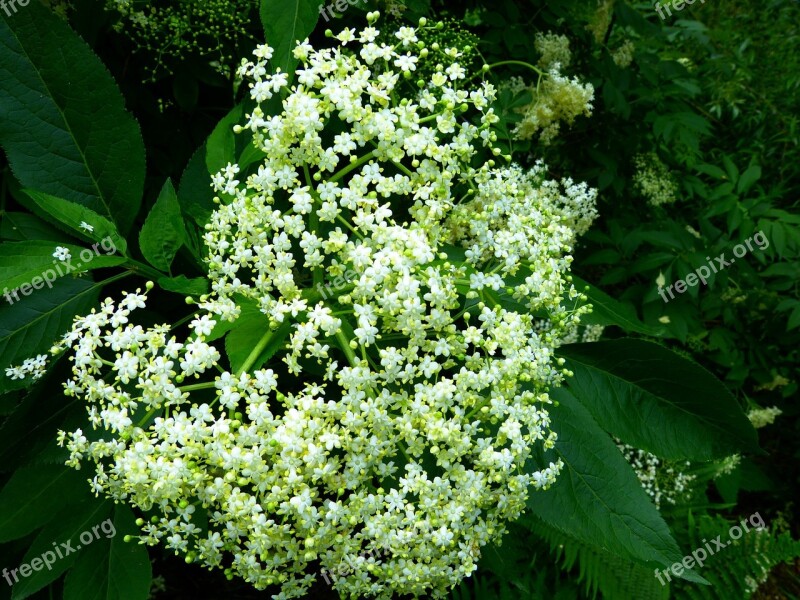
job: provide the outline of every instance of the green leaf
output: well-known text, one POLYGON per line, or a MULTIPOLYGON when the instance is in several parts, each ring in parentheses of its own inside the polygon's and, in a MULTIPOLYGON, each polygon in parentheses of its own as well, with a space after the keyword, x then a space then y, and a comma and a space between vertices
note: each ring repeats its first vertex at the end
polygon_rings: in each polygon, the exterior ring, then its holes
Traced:
POLYGON ((155 204, 148 215, 139 236, 140 248, 145 259, 156 268, 164 271, 168 271, 175 256, 186 239, 186 232, 177 195, 170 180, 167 180, 163 187, 155 204))
POLYGON ((750 165, 741 176, 737 185, 737 192, 740 194, 746 193, 761 177, 762 173, 761 167, 757 165, 750 165))
POLYGON ((209 284, 209 280, 205 278, 196 278, 190 279, 183 275, 172 278, 163 277, 158 279, 158 283, 161 288, 167 291, 178 293, 187 296, 199 296, 208 293, 209 284))
POLYGON ((643 323, 637 316, 633 307, 619 302, 604 292, 578 277, 573 275, 573 282, 576 289, 586 295, 593 308, 593 312, 581 319, 585 323, 608 326, 615 325, 627 331, 652 336, 663 336, 667 333, 664 328, 656 328, 643 323))
POLYGON ((655 343, 633 339, 620 339, 587 344, 573 344, 560 347, 556 354, 566 359, 566 367, 575 373, 568 381, 570 389, 603 428, 626 443, 648 451, 662 458, 704 461, 726 457, 739 452, 760 452, 755 431, 735 399, 723 384, 701 366, 655 343))
MULTIPOLYGON (((250 355, 269 329, 269 319, 264 315, 260 313, 256 315, 242 316, 236 321, 236 326, 227 336, 225 340, 225 348, 231 364, 231 370, 237 372, 245 363, 250 355)), ((291 324, 286 320, 277 330, 273 331, 268 344, 259 354, 255 361, 251 366, 250 370, 258 369, 268 361, 284 344, 291 330, 291 324)))
POLYGON ((64 278, 55 282, 52 289, 44 289, 10 305, 4 299, 0 299, 0 393, 13 389, 18 389, 29 385, 30 381, 12 380, 5 375, 5 368, 12 365, 20 365, 24 359, 48 352, 54 341, 70 328, 75 315, 88 313, 91 307, 97 302, 100 285, 86 279, 64 278))
POLYGON ((76 548, 81 534, 88 531, 102 523, 111 513, 113 504, 106 500, 94 498, 87 490, 85 496, 80 503, 60 512, 48 525, 43 528, 31 545, 21 563, 30 565, 35 558, 46 562, 40 570, 34 572, 26 578, 21 578, 18 584, 14 585, 11 600, 22 600, 59 578, 62 574, 74 564, 80 553, 76 548), (59 557, 58 552, 69 552, 60 545, 68 542, 75 551, 59 557))
POLYGON ((2 220, 0 220, 0 239, 11 241, 40 240, 47 240, 70 243, 75 239, 31 213, 10 211, 2 213, 2 220))
POLYGON ((9 17, 0 10, 0 143, 6 151, 12 170, 23 187, 35 189, 84 205, 116 223, 124 235, 130 230, 140 205, 145 173, 144 146, 137 122, 125 111, 123 99, 113 79, 95 54, 65 22, 36 2, 32 2, 9 17))
POLYGON ((714 165, 708 164, 701 164, 696 167, 697 171, 715 178, 723 180, 727 179, 728 177, 725 171, 714 165))
POLYGON ((739 177, 739 170, 728 155, 724 155, 722 161, 723 159, 723 164, 730 180, 734 184, 738 181, 739 177))
POLYGON ((141 533, 135 523, 136 518, 130 509, 123 505, 117 505, 114 510, 113 535, 110 539, 102 536, 94 541, 83 551, 65 579, 63 595, 63 600, 144 600, 148 599, 152 578, 152 570, 147 550, 135 540, 130 542, 124 542, 125 535, 136 535, 141 533))
POLYGON ((292 54, 297 42, 301 42, 311 35, 318 21, 323 0, 261 0, 260 9, 260 16, 264 28, 267 44, 274 49, 274 54, 271 64, 292 76, 294 72, 297 61, 292 54))
MULTIPOLYGON (((550 526, 579 541, 623 558, 648 566, 668 567, 682 558, 680 550, 663 519, 645 492, 633 471, 613 442, 572 395, 562 388, 552 390, 551 395, 559 404, 547 408, 552 420, 552 429, 558 433, 555 449, 546 453, 538 451, 543 465, 561 459, 565 465, 551 489, 531 493, 527 503, 529 512, 550 526)), ((705 582, 702 578, 689 571, 686 577, 699 582, 705 582)))
POLYGON ((16 471, 0 493, 0 543, 23 537, 52 520, 57 512, 63 508, 66 498, 76 495, 80 497, 82 490, 86 490, 85 475, 61 465, 40 465, 33 467, 23 467, 16 471))
MULTIPOLYGON (((233 131, 233 127, 242 121, 244 110, 243 105, 239 104, 230 111, 217 125, 209 137, 206 144, 206 164, 209 174, 214 174, 225 168, 229 163, 237 164, 237 138, 233 131)), ((210 185, 211 179, 207 177, 207 184, 210 185)))
POLYGON ((207 154, 205 144, 194 153, 182 175, 178 191, 178 197, 183 213, 188 216, 197 224, 202 226, 207 223, 211 214, 216 208, 213 202, 214 195, 211 186, 211 181, 205 159, 207 154))
MULTIPOLYGON (((50 283, 68 275, 75 275, 94 269, 117 266, 126 262, 124 257, 103 254, 103 250, 98 244, 96 249, 64 244, 60 246, 69 250, 71 257, 68 261, 58 262, 53 255, 57 244, 44 241, 24 241, 0 243, 0 279, 4 287, 3 294, 8 289, 11 298, 16 302, 42 289, 50 283), (18 289, 17 296, 12 293, 18 289)), ((6 296, 5 301, 10 301, 6 296)))
POLYGON ((127 243, 118 232, 116 227, 111 221, 82 205, 41 192, 33 190, 23 190, 41 209, 58 221, 65 225, 80 237, 89 242, 98 242, 106 239, 114 248, 116 252, 126 255, 127 243), (81 226, 82 222, 92 227, 91 233, 81 226))

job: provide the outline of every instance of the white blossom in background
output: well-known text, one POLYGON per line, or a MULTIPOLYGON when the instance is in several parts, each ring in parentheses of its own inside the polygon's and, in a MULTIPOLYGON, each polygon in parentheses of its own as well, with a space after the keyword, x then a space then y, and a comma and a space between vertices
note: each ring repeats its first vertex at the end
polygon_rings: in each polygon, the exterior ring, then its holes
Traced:
POLYGON ((648 202, 652 206, 658 206, 675 202, 679 191, 677 182, 667 167, 654 152, 635 156, 634 161, 636 169, 633 178, 634 187, 648 202))
POLYGON ((89 426, 59 435, 74 468, 89 465, 92 490, 161 516, 140 523, 144 542, 163 544, 192 560, 242 577, 259 589, 280 584, 279 598, 304 597, 322 567, 331 573, 343 562, 353 570, 332 584, 343 595, 390 598, 397 593, 437 599, 475 570, 484 544, 500 541, 508 522, 520 516, 531 490, 545 489, 557 479, 562 462, 532 466, 531 448, 552 449, 556 438, 550 427, 548 387, 561 383, 564 372, 552 351, 585 310, 568 274, 575 240, 595 218, 595 191, 569 180, 551 182, 542 163, 528 171, 509 163, 494 146, 493 85, 472 82, 458 63, 436 69, 430 81, 417 82, 413 75, 420 61, 436 61, 436 50, 418 47, 415 27, 399 28, 391 46, 378 42, 377 13, 369 13, 370 26, 361 31, 346 30, 335 36, 342 46, 317 51, 306 40, 294 50, 300 66, 291 89, 284 73, 269 74, 272 49, 261 45, 239 70, 258 104, 241 128, 250 130, 265 158, 255 169, 229 165, 213 178, 217 205, 204 234, 212 293, 202 297, 188 339, 178 339, 166 325, 145 329, 130 322, 131 312, 146 305, 146 294, 138 290, 79 319, 52 351, 73 354, 72 375, 64 390, 88 406, 89 426), (271 323, 261 342, 274 341, 284 323, 291 331, 268 366, 227 371, 211 334, 219 324, 237 320, 244 301, 255 303, 271 323), (347 284, 323 296, 317 284, 346 275, 347 284), (282 112, 269 115, 260 104, 283 92, 282 112), (207 511, 208 532, 198 528, 197 512, 207 511), (520 311, 503 308, 502 298, 514 299, 520 311), (480 150, 495 158, 476 160, 480 150))
POLYGON ((563 35, 556 34, 552 32, 540 33, 536 34, 534 41, 534 46, 537 52, 541 55, 537 64, 544 69, 548 69, 553 65, 557 63, 563 68, 568 68, 571 61, 571 52, 569 46, 569 38, 563 35))
POLYGON ((747 416, 754 428, 758 429, 773 424, 776 418, 783 413, 779 408, 774 406, 767 408, 756 408, 749 411, 747 416))
POLYGON ((678 468, 688 469, 692 466, 688 460, 680 466, 673 461, 663 461, 649 452, 622 443, 617 440, 617 445, 628 463, 632 466, 640 483, 645 491, 652 499, 654 503, 659 509, 663 503, 674 505, 686 497, 690 490, 690 485, 697 477, 692 474, 685 473, 678 468))

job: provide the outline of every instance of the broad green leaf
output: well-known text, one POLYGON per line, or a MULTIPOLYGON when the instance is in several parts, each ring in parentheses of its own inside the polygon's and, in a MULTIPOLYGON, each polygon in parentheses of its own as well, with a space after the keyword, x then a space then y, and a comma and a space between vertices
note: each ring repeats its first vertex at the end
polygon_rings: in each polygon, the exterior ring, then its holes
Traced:
MULTIPOLYGON (((225 340, 225 348, 231 364, 231 368, 235 373, 244 365, 248 358, 261 341, 265 334, 269 329, 269 319, 264 315, 259 313, 258 315, 242 316, 236 321, 236 326, 227 336, 225 340)), ((258 355, 250 370, 258 369, 263 365, 284 345, 291 330, 291 325, 287 320, 277 330, 273 331, 268 343, 258 355)))
POLYGON ((150 264, 163 271, 168 271, 173 260, 186 238, 186 233, 180 207, 175 190, 170 180, 166 181, 140 232, 139 239, 140 248, 143 255, 150 264))
MULTIPOLYGON (((22 600, 59 578, 63 573, 73 565, 81 551, 76 549, 80 542, 80 535, 103 523, 111 514, 113 505, 110 501, 94 498, 87 488, 85 495, 81 502, 62 511, 46 526, 41 531, 35 539, 21 562, 32 565, 32 561, 38 558, 41 567, 26 578, 22 578, 12 589, 12 600, 22 600)), ((110 529, 106 524, 106 530, 110 529)))
POLYGON ((5 375, 5 368, 12 365, 19 365, 26 359, 48 351, 54 341, 70 328, 75 315, 88 313, 92 306, 97 303, 100 285, 86 279, 69 277, 57 280, 51 289, 43 289, 10 305, 5 298, 0 298, 0 392, 21 388, 29 385, 30 381, 12 380, 5 375))
POLYGON ((702 461, 723 458, 739 452, 760 452, 755 431, 735 399, 721 382, 699 365, 655 343, 633 339, 620 339, 587 344, 573 344, 560 347, 556 354, 566 359, 566 365, 575 375, 568 380, 570 389, 603 428, 626 443, 664 458, 702 461))
POLYGON ((171 278, 163 277, 158 280, 159 286, 164 290, 181 294, 188 296, 199 296, 208 293, 209 285, 209 280, 205 278, 194 278, 190 279, 183 275, 171 278))
POLYGON ((63 600, 148 600, 152 578, 152 570, 147 550, 134 539, 130 542, 124 542, 125 535, 137 535, 141 532, 135 522, 136 517, 127 506, 119 504, 114 508, 113 527, 113 535, 110 539, 102 535, 85 548, 65 578, 63 600))
POLYGON ((323 0, 261 0, 260 9, 260 15, 266 38, 266 43, 274 49, 274 55, 271 61, 271 65, 293 76, 297 61, 292 54, 297 42, 301 42, 311 35, 320 16, 320 8, 323 4, 323 0))
POLYGON ((708 164, 701 164, 696 167, 697 171, 715 178, 723 180, 728 178, 727 174, 723 170, 718 167, 714 165, 708 164))
POLYGON ((582 318, 584 322, 603 326, 616 325, 627 331, 656 337, 666 335, 666 330, 660 327, 656 328, 643 323, 637 316, 633 307, 624 304, 614 299, 604 292, 578 277, 573 275, 573 282, 576 289, 587 296, 593 308, 592 313, 582 318))
POLYGON ((730 180, 735 185, 739 179, 739 171, 735 164, 728 155, 724 155, 722 159, 724 168, 727 173, 730 180))
POLYGON ((746 193, 761 177, 762 171, 761 167, 757 165, 752 165, 743 172, 737 184, 737 192, 740 194, 746 193))
MULTIPOLYGON (((581 542, 629 560, 648 566, 665 568, 682 559, 680 550, 663 519, 645 492, 633 471, 613 442, 572 395, 562 388, 552 390, 551 395, 559 404, 547 408, 553 421, 551 426, 558 436, 555 448, 547 452, 538 451, 540 464, 547 464, 560 458, 565 464, 554 485, 548 490, 531 492, 527 504, 529 512, 549 525, 581 542)), ((703 583, 703 579, 688 571, 688 578, 703 583)))
POLYGON ((38 190, 84 205, 116 223, 123 235, 130 230, 140 205, 145 173, 144 146, 137 122, 125 111, 123 99, 113 79, 95 54, 68 25, 37 2, 33 2, 10 15, 0 11, 0 144, 5 150, 14 173, 24 187, 38 190))
POLYGON ((84 419, 80 422, 85 424, 86 409, 76 399, 66 398, 60 390, 64 378, 58 376, 58 372, 64 373, 59 364, 52 374, 48 373, 27 392, 11 414, 0 427, 0 472, 11 473, 23 466, 32 466, 33 461, 44 454, 54 452, 53 445, 58 430, 74 430, 80 427, 77 419, 84 419), (72 428, 67 424, 71 419, 76 425, 72 428))
POLYGON ((0 239, 10 241, 41 240, 49 240, 60 243, 64 242, 69 243, 74 242, 74 238, 57 229, 49 223, 30 213, 10 211, 12 212, 3 212, 0 218, 0 239))
POLYGON ((23 537, 52 520, 57 512, 63 508, 66 499, 75 496, 80 497, 81 490, 86 489, 86 475, 62 465, 42 465, 34 467, 23 467, 16 471, 0 492, 0 543, 23 537))
POLYGON ((18 302, 24 297, 30 296, 47 287, 60 278, 81 273, 100 268, 114 267, 127 262, 124 257, 108 255, 100 245, 95 244, 96 248, 87 248, 66 244, 59 245, 69 250, 71 257, 66 261, 58 261, 53 255, 59 244, 43 241, 24 241, 0 243, 0 279, 4 287, 2 293, 9 289, 9 297, 3 297, 3 301, 18 302), (14 297, 15 290, 19 290, 14 297))
POLYGON ((184 215, 188 216, 197 224, 201 226, 208 222, 210 215, 216 208, 213 202, 214 195, 211 186, 211 178, 205 161, 206 157, 206 147, 204 144, 194 153, 182 175, 178 191, 178 198, 184 215))
POLYGON ((106 245, 114 248, 114 252, 125 255, 127 248, 127 244, 111 221, 82 205, 41 192, 33 190, 23 190, 43 211, 69 228, 81 238, 91 243, 105 241, 106 245), (84 224, 91 226, 91 232, 85 228, 84 224))
MULTIPOLYGON (((217 125, 209 137, 206 144, 206 164, 209 174, 214 174, 225 168, 229 163, 236 164, 238 156, 237 147, 237 137, 233 130, 234 126, 241 123, 244 111, 243 105, 239 104, 230 111, 217 125)), ((209 176, 207 181, 210 186, 211 180, 209 176)))

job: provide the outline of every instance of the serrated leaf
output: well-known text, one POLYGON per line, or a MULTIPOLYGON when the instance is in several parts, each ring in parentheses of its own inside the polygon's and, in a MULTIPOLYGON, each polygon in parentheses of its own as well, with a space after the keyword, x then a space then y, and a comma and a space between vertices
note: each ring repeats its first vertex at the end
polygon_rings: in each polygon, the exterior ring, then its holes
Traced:
POLYGON ((139 242, 141 251, 146 260, 154 267, 163 271, 168 271, 175 256, 186 239, 186 233, 180 206, 177 196, 171 181, 167 180, 162 189, 156 202, 147 217, 139 236, 139 242))
POLYGON ((290 75, 290 79, 294 72, 297 61, 292 54, 297 42, 301 42, 312 34, 320 15, 319 7, 323 4, 322 0, 261 0, 260 7, 260 16, 265 31, 266 41, 274 50, 274 55, 271 61, 271 65, 290 75))
POLYGON ((591 314, 584 316, 581 320, 587 323, 607 326, 616 325, 627 331, 653 336, 664 336, 666 332, 663 328, 657 328, 647 325, 638 318, 633 307, 624 304, 614 299, 606 293, 578 277, 573 275, 573 283, 576 289, 588 297, 588 302, 592 304, 593 310, 591 314))
POLYGON ((59 578, 62 574, 74 564, 80 553, 75 547, 81 534, 102 523, 111 513, 113 505, 110 501, 94 498, 87 488, 85 497, 78 503, 61 512, 46 526, 41 531, 33 542, 21 562, 29 565, 33 559, 47 560, 46 567, 32 573, 27 578, 23 578, 12 589, 12 600, 22 600, 59 578), (68 550, 62 547, 61 543, 67 543, 74 551, 67 554, 68 550))
POLYGON ((54 341, 69 329, 75 315, 88 313, 91 307, 97 303, 100 285, 85 279, 65 278, 55 282, 52 289, 44 289, 10 305, 4 299, 0 299, 0 392, 26 387, 29 383, 9 379, 5 374, 5 367, 19 364, 25 359, 48 351, 54 341))
POLYGON ((116 226, 112 222, 85 206, 44 193, 34 190, 23 190, 41 209, 71 230, 79 237, 90 243, 108 240, 114 248, 114 252, 125 255, 127 250, 127 243, 117 230, 116 226), (93 228, 91 232, 82 227, 84 223, 93 228))
POLYGON ((103 537, 96 540, 83 551, 65 579, 63 595, 63 600, 148 600, 152 578, 152 570, 147 550, 135 540, 130 542, 124 542, 125 535, 139 535, 139 530, 135 523, 136 518, 130 509, 123 505, 116 505, 113 518, 114 534, 109 540, 103 537))
MULTIPOLYGON (((551 395, 559 404, 548 408, 552 421, 552 428, 559 435, 554 449, 545 453, 538 451, 540 464, 547 464, 560 458, 565 465, 551 489, 531 492, 527 503, 529 512, 550 526, 583 543, 646 566, 668 567, 682 558, 680 550, 663 519, 644 491, 636 476, 615 445, 581 404, 566 389, 553 389, 551 395)), ((702 583, 706 581, 689 571, 687 577, 702 583)))
POLYGON ((575 375, 568 380, 570 389, 603 428, 626 443, 648 451, 662 458, 701 461, 724 458, 738 452, 760 452, 755 431, 735 399, 723 384, 701 366, 655 343, 633 339, 619 339, 587 344, 570 344, 558 349, 557 354, 566 359, 566 365, 575 375))
MULTIPOLYGON (((0 280, 9 291, 20 290, 15 298, 12 293, 13 302, 20 301, 23 297, 32 295, 49 286, 44 280, 45 276, 52 282, 71 275, 75 275, 91 270, 117 266, 126 262, 124 257, 103 254, 104 250, 98 244, 96 250, 72 245, 33 240, 20 242, 8 242, 0 244, 0 280), (72 258, 68 261, 57 261, 53 255, 57 245, 69 250, 72 258)), ((2 301, 10 301, 7 297, 2 301)))
POLYGON ((32 467, 23 467, 16 471, 0 492, 0 542, 4 542, 22 537, 51 521, 59 510, 72 498, 81 498, 86 488, 85 475, 61 465, 47 465, 32 467))
POLYGON ((137 122, 125 111, 123 99, 113 79, 99 59, 70 27, 36 1, 10 15, 0 11, 0 143, 6 151, 13 172, 24 187, 39 190, 83 205, 115 222, 123 235, 130 230, 140 205, 145 173, 144 146, 137 122))
POLYGON ((183 275, 171 278, 162 277, 158 281, 158 285, 164 290, 190 296, 199 296, 208 293, 209 285, 209 280, 205 278, 194 278, 190 279, 183 275))

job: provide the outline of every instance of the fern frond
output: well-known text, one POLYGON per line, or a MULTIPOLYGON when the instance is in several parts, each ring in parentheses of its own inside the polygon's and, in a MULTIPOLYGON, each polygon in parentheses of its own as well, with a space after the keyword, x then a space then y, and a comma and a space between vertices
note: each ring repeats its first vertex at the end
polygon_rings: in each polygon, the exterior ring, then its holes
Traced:
POLYGON ((655 577, 653 571, 599 549, 584 544, 547 525, 539 519, 529 515, 523 518, 525 527, 548 544, 550 550, 559 566, 565 571, 571 571, 576 567, 578 572, 578 583, 583 583, 586 594, 591 598, 596 598, 599 592, 605 600, 667 600, 669 593, 669 586, 662 586, 655 577))
POLYGON ((690 533, 691 538, 697 540, 711 540, 719 536, 721 540, 729 542, 726 547, 709 556, 702 567, 695 567, 698 573, 710 582, 712 586, 705 586, 694 584, 681 580, 673 584, 673 597, 677 600, 747 600, 767 578, 772 569, 779 564, 800 557, 800 540, 793 540, 789 532, 779 534, 768 530, 756 530, 752 529, 737 540, 732 540, 728 537, 730 528, 734 524, 722 517, 705 515, 697 519, 690 533))

